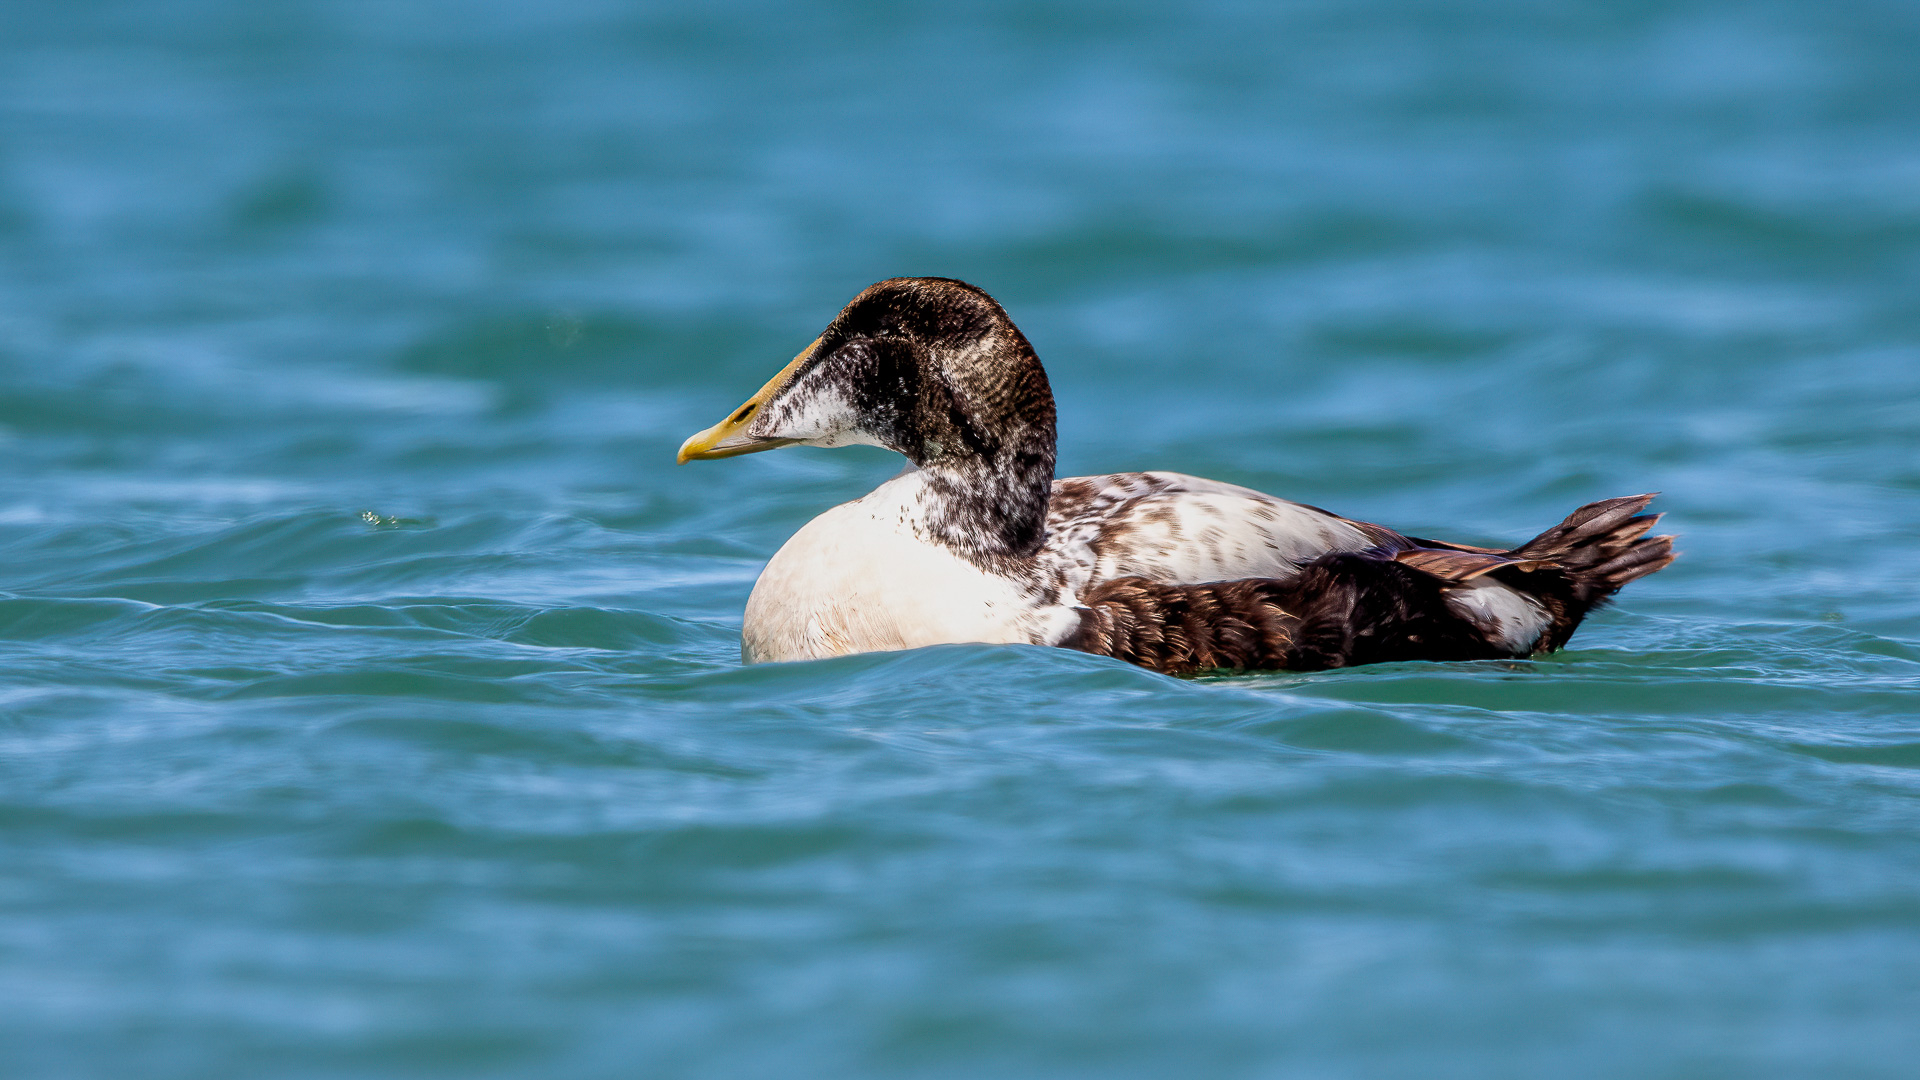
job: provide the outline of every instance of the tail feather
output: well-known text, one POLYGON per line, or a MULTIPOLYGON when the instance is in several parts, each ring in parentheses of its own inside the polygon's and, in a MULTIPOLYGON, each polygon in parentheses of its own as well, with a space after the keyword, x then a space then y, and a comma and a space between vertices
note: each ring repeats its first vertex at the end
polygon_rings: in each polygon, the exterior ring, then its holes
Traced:
POLYGON ((1538 557, 1547 557, 1566 553, 1578 546, 1605 539, 1619 531, 1624 524, 1636 522, 1636 516, 1655 498, 1657 493, 1638 495, 1598 501, 1578 508, 1559 524, 1545 531, 1515 550, 1515 554, 1524 553, 1538 557))
POLYGON ((1672 535, 1647 536, 1662 514, 1642 514, 1657 492, 1594 502, 1579 508, 1561 522, 1510 553, 1515 558, 1538 562, 1547 573, 1502 575, 1504 579, 1546 604, 1553 622, 1538 648, 1540 652, 1560 648, 1590 610, 1607 602, 1624 585, 1668 566, 1675 558, 1672 535))
POLYGON ((1659 536, 1635 544, 1620 555, 1594 568, 1592 573, 1615 590, 1632 581, 1658 571, 1671 563, 1676 556, 1671 547, 1674 536, 1659 536))

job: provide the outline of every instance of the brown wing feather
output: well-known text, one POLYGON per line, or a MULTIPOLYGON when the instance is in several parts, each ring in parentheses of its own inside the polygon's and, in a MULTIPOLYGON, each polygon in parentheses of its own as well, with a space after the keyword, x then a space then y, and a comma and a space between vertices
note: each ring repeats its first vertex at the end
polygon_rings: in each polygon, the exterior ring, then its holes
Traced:
POLYGON ((1423 547, 1413 547, 1394 552, 1392 557, 1395 561, 1450 582, 1465 583, 1495 570, 1511 567, 1522 570, 1536 569, 1540 564, 1534 560, 1517 559, 1506 553, 1469 551, 1423 547))
POLYGON ((1370 554, 1335 553, 1313 561, 1293 580, 1253 579, 1198 585, 1165 585, 1138 578, 1117 579, 1092 588, 1083 598, 1080 626, 1062 645, 1125 660, 1169 674, 1191 674, 1211 670, 1289 669, 1306 671, 1395 660, 1459 660, 1512 656, 1448 608, 1439 578, 1370 554))
POLYGON ((1061 645, 1124 660, 1166 673, 1188 674, 1217 669, 1318 669, 1395 660, 1453 660, 1517 656, 1448 607, 1446 590, 1488 575, 1538 601, 1552 620, 1534 651, 1559 649, 1586 615, 1624 585, 1673 561, 1672 536, 1646 537, 1659 515, 1639 515, 1653 495, 1590 503, 1522 547, 1506 552, 1408 538, 1387 529, 1356 522, 1378 546, 1360 553, 1327 553, 1288 579, 1255 578, 1199 584, 1165 584, 1134 576, 1103 581, 1082 593, 1081 624, 1061 645))

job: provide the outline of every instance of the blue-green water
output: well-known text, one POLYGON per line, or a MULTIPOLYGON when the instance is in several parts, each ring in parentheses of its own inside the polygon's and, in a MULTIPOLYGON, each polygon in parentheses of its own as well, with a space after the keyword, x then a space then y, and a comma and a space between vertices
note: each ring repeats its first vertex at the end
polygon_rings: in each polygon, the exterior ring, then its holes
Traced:
POLYGON ((0 18, 0 1067, 6 1077, 1907 1077, 1920 1065, 1920 49, 1920 10, 1905 0, 888 5, 7 1, 0 18), (796 450, 674 469, 677 442, 738 404, 867 282, 904 273, 961 276, 994 291, 1038 346, 1062 403, 1063 472, 1178 468, 1462 542, 1521 540, 1586 500, 1659 488, 1685 554, 1547 660, 1179 681, 1065 651, 972 646, 743 669, 738 614, 761 562, 805 519, 895 471, 881 452, 796 450))

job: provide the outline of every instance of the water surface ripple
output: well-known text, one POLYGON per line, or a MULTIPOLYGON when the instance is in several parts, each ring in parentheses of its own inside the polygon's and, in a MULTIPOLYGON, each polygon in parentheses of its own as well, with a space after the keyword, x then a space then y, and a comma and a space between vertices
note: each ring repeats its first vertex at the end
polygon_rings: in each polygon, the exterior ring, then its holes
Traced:
POLYGON ((1920 611, 1920 15, 1895 0, 1230 4, 662 5, 192 0, 81 5, 19 0, 0 7, 0 1066, 6 1077, 1910 1077, 1920 1047, 1920 611), (901 273, 962 276, 995 292, 1037 345, 1060 396, 1063 470, 1184 469, 1466 543, 1521 540, 1588 499, 1659 489, 1685 554, 1547 660, 1176 680, 1061 650, 970 646, 746 669, 738 663, 739 610, 764 559, 807 518, 891 475, 887 454, 800 450, 673 469, 673 448, 751 392, 865 283, 901 273))

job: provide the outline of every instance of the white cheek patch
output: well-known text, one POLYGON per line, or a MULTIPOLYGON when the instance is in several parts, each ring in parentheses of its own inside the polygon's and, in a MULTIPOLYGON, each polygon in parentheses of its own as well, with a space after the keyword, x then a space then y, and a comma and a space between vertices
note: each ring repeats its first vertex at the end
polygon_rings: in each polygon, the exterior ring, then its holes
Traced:
POLYGON ((790 439, 805 445, 828 447, 859 445, 887 446, 863 426, 859 411, 848 400, 841 385, 821 368, 816 368, 776 395, 752 426, 752 435, 763 438, 790 439))
POLYGON ((817 379, 803 378, 800 382, 779 394, 769 408, 763 410, 761 419, 753 425, 756 437, 791 439, 812 445, 827 446, 847 445, 850 440, 844 438, 857 424, 856 414, 837 387, 817 379))

